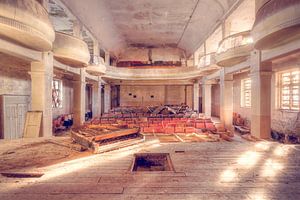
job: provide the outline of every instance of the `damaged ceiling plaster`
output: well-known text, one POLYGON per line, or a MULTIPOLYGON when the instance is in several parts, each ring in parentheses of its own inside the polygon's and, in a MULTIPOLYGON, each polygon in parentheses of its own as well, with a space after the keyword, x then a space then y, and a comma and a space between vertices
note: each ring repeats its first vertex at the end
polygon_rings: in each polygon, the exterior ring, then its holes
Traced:
POLYGON ((80 20, 98 40, 103 47, 115 55, 119 55, 128 47, 140 47, 144 48, 163 47, 168 47, 179 48, 185 50, 187 54, 190 54, 198 48, 205 40, 209 34, 213 31, 223 18, 239 0, 112 0, 61 0, 80 20))

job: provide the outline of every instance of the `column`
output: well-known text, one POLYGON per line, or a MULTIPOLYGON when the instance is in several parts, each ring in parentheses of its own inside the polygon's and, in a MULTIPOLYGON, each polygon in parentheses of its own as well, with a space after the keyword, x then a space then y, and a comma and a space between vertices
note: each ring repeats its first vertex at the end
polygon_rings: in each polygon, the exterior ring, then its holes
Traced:
POLYGON ((99 61, 100 52, 99 45, 98 41, 94 39, 93 42, 93 56, 94 56, 92 60, 93 60, 94 64, 99 64, 100 60, 99 61))
POLYGON ((75 20, 73 22, 73 35, 81 39, 82 39, 82 24, 79 22, 81 21, 75 20))
POLYGON ((193 86, 193 110, 199 112, 199 80, 196 80, 193 86))
POLYGON ((211 96, 212 98, 211 92, 212 84, 207 81, 204 81, 203 85, 202 86, 202 107, 205 114, 205 116, 210 117, 211 117, 211 96))
POLYGON ((230 75, 225 74, 225 70, 223 67, 220 72, 220 119, 227 129, 232 130, 233 108, 233 75, 230 74, 230 75))
POLYGON ((108 66, 110 66, 110 56, 108 52, 105 52, 105 64, 108 66))
POLYGON ((85 77, 86 79, 85 69, 80 69, 80 74, 75 77, 74 86, 74 110, 74 128, 83 124, 85 120, 85 98, 86 86, 85 77))
POLYGON ((105 113, 109 112, 109 111, 111 108, 111 86, 108 84, 107 83, 104 87, 104 111, 105 113))
POLYGON ((272 67, 271 63, 261 63, 261 51, 253 51, 251 55, 251 66, 250 70, 251 74, 251 112, 252 110, 251 117, 251 134, 258 138, 266 139, 270 138, 271 126, 271 79, 272 73, 271 69, 272 67))
POLYGON ((93 117, 97 117, 101 116, 101 83, 100 81, 96 83, 94 83, 92 88, 93 90, 92 97, 93 95, 92 106, 93 117))
POLYGON ((30 71, 31 78, 31 111, 42 111, 42 120, 41 131, 40 136, 47 137, 52 136, 52 93, 53 67, 53 54, 49 52, 42 53, 42 62, 31 62, 31 73, 30 71))

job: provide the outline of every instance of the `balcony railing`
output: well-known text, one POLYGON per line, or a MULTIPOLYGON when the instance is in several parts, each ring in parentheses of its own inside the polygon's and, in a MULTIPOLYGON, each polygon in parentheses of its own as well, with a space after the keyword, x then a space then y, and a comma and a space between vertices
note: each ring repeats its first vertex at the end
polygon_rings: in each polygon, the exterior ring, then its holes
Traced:
POLYGON ((197 67, 200 68, 202 68, 210 65, 215 63, 215 52, 211 53, 210 53, 203 56, 199 59, 199 62, 197 67))
POLYGON ((219 54, 227 51, 227 50, 243 46, 248 45, 253 43, 253 40, 251 36, 250 31, 246 31, 244 32, 239 33, 232 35, 231 35, 225 38, 219 43, 219 47, 217 53, 219 54))

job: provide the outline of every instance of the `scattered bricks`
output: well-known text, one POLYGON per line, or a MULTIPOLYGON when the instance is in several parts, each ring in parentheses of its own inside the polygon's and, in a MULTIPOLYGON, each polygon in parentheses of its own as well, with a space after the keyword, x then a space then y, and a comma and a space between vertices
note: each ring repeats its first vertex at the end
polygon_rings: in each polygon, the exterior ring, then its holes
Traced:
POLYGON ((175 130, 175 127, 165 127, 165 134, 174 134, 175 130))
POLYGON ((198 129, 205 129, 205 124, 203 123, 196 123, 196 126, 194 126, 198 129))
POLYGON ((186 127, 185 129, 185 133, 195 133, 195 128, 193 127, 186 127))
POLYGON ((175 133, 184 133, 185 132, 185 128, 182 126, 183 127, 177 126, 175 128, 175 133))

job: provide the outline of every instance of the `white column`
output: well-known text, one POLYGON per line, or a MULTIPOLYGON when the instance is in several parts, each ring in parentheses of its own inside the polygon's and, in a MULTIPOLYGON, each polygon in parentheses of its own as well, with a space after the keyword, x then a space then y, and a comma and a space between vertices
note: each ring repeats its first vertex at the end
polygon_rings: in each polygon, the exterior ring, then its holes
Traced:
POLYGON ((93 92, 92 97, 93 95, 92 107, 93 117, 99 117, 101 114, 101 82, 96 82, 98 83, 93 84, 93 92))
POLYGON ((108 52, 105 52, 105 63, 108 67, 110 64, 110 56, 108 52))
POLYGON ((205 114, 205 116, 210 117, 211 117, 211 92, 212 84, 210 84, 210 83, 206 81, 202 86, 202 107, 205 114))
POLYGON ((199 80, 196 80, 196 81, 193 86, 193 110, 199 112, 199 80))
POLYGON ((223 68, 220 73, 220 119, 227 129, 232 130, 233 108, 233 75, 226 75, 225 73, 225 69, 223 68))
POLYGON ((108 84, 107 83, 104 87, 104 111, 105 113, 109 112, 109 111, 111 108, 111 86, 108 84))
POLYGON ((30 71, 31 78, 31 111, 42 111, 42 115, 41 136, 45 137, 52 136, 52 91, 53 69, 53 54, 49 52, 42 53, 42 62, 31 62, 31 73, 30 71))
POLYGON ((270 63, 261 63, 261 51, 253 51, 251 55, 251 69, 250 67, 251 75, 251 112, 252 110, 251 117, 251 133, 254 137, 266 139, 270 138, 271 126, 271 82, 272 70, 271 72, 272 64, 270 63))
POLYGON ((81 21, 75 20, 73 22, 73 35, 81 39, 82 39, 82 24, 79 22, 81 21))
POLYGON ((80 75, 76 77, 75 76, 74 87, 74 127, 79 126, 83 124, 85 120, 85 100, 86 84, 85 80, 86 78, 86 74, 85 69, 80 69, 80 75))

